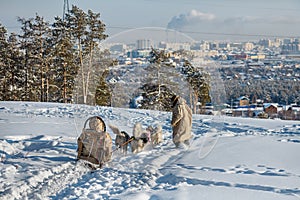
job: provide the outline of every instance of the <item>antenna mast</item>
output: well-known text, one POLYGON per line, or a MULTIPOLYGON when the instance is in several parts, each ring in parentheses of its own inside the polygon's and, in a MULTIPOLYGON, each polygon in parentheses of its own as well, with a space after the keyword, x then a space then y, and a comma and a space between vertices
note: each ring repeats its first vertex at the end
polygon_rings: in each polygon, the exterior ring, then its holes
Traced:
POLYGON ((69 1, 68 0, 64 0, 63 13, 63 20, 64 22, 65 18, 66 13, 69 13, 69 1))

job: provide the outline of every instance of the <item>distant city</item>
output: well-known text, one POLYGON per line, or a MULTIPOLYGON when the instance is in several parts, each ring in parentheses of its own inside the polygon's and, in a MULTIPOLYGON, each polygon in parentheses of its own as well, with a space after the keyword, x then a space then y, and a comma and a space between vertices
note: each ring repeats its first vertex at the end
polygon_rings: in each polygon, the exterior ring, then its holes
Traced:
MULTIPOLYGON (((129 44, 115 43, 105 44, 120 65, 129 65, 144 64, 148 62, 148 57, 152 47, 156 49, 162 49, 170 52, 185 51, 192 53, 192 58, 196 58, 200 59, 202 65, 211 62, 217 63, 220 69, 221 78, 223 79, 227 95, 227 107, 222 112, 227 115, 267 118, 275 118, 300 120, 300 47, 299 38, 286 38, 284 39, 261 39, 255 42, 219 42, 215 41, 187 42, 181 43, 161 41, 157 42, 146 39, 137 40, 136 43, 129 44)), ((170 57, 169 61, 174 67, 179 66, 181 61, 178 55, 173 53, 170 57)), ((208 114, 213 113, 213 106, 207 105, 200 112, 208 114)))
POLYGON ((194 56, 205 58, 210 57, 219 57, 218 60, 257 60, 274 60, 289 59, 299 61, 300 59, 300 38, 286 38, 284 39, 261 39, 255 42, 224 42, 216 41, 210 42, 206 41, 196 42, 168 42, 162 41, 158 42, 147 39, 136 40, 136 43, 127 44, 119 43, 105 43, 104 46, 110 49, 111 53, 116 57, 129 58, 135 60, 142 60, 139 58, 146 58, 152 47, 156 49, 163 49, 169 51, 175 51, 184 50, 192 52, 194 56))

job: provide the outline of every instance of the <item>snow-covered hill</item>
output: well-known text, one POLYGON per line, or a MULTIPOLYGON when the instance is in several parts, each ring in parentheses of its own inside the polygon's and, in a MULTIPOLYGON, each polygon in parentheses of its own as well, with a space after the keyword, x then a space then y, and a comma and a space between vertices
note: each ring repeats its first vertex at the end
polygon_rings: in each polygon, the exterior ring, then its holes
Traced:
MULTIPOLYGON (((189 149, 175 149, 171 139, 171 129, 170 125, 171 113, 164 112, 103 107, 96 107, 70 104, 15 102, 0 102, 0 199, 130 199, 147 199, 151 200, 166 199, 207 199, 211 200, 218 199, 264 199, 300 199, 300 161, 299 157, 300 145, 300 121, 293 121, 271 120, 198 115, 193 115, 193 140, 189 149), (164 136, 163 143, 154 148, 149 148, 138 154, 128 153, 126 157, 115 151, 111 162, 106 165, 103 169, 92 172, 76 160, 77 138, 80 134, 84 123, 87 118, 94 115, 101 116, 107 124, 112 124, 132 134, 133 125, 137 122, 141 122, 143 126, 159 124, 163 126, 164 136)), ((109 128, 108 133, 115 137, 109 128)))

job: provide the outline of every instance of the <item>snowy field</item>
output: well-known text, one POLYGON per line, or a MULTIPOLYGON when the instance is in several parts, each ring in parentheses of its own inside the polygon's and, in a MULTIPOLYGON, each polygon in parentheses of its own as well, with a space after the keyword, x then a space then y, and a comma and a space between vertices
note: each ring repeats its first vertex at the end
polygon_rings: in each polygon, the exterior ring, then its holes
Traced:
MULTIPOLYGON (((94 107, 81 105, 46 103, 12 102, 0 102, 0 200, 23 199, 116 199, 163 200, 167 199, 190 200, 235 200, 275 200, 294 200, 300 199, 300 121, 291 121, 273 120, 196 115, 193 116, 193 139, 189 149, 176 149, 172 143, 170 121, 172 113, 164 112, 103 107, 94 107), (106 124, 112 124, 132 134, 133 125, 137 122, 141 122, 144 127, 159 124, 163 126, 164 138, 163 143, 153 148, 149 147, 143 152, 136 154, 129 152, 127 156, 121 155, 118 151, 114 151, 112 161, 99 170, 91 171, 80 162, 76 162, 77 138, 80 134, 84 123, 87 118, 96 115, 102 117, 106 124)), ((108 127, 108 131, 114 139, 116 137, 108 127)))

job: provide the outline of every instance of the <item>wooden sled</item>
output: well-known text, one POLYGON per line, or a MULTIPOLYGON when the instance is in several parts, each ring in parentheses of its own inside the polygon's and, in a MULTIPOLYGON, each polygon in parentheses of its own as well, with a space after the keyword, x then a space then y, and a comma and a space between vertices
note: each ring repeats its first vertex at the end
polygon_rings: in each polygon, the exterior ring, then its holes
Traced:
POLYGON ((104 163, 108 162, 111 158, 112 154, 112 139, 110 135, 106 132, 106 126, 104 122, 101 117, 97 116, 96 116, 88 118, 85 122, 83 129, 81 134, 77 141, 78 147, 78 152, 77 159, 79 159, 87 161, 101 168, 102 167, 104 163), (89 128, 86 127, 89 122, 89 128))

